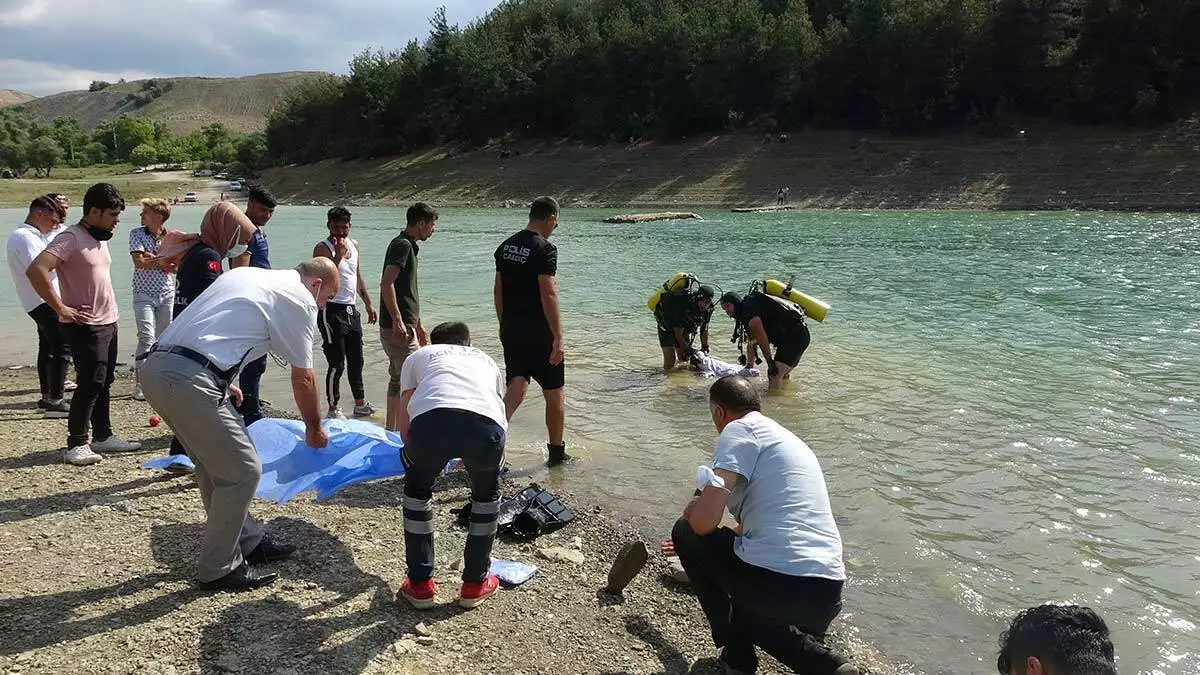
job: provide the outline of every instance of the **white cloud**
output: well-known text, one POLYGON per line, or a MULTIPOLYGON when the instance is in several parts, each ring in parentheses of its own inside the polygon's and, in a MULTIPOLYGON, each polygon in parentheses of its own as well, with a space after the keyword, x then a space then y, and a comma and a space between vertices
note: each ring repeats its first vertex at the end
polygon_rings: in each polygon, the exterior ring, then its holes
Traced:
POLYGON ((15 89, 39 95, 86 87, 92 79, 116 80, 156 76, 231 76, 297 70, 345 72, 349 59, 366 48, 399 48, 412 39, 428 35, 428 18, 443 4, 451 22, 465 24, 491 10, 500 0, 113 0, 0 0, 0 89, 15 89))

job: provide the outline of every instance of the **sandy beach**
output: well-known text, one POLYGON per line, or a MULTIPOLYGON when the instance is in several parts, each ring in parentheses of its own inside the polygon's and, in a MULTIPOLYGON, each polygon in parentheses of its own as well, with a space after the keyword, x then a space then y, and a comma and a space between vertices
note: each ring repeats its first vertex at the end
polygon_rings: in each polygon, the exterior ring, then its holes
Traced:
MULTIPOLYGON (((498 538, 494 556, 537 564, 536 578, 468 613, 451 604, 457 589, 457 567, 465 532, 453 526, 450 509, 467 502, 468 492, 454 476, 446 477, 437 494, 439 607, 422 613, 393 601, 404 572, 400 479, 355 486, 321 504, 306 494, 282 506, 257 501, 253 509, 269 530, 301 547, 291 560, 274 565, 281 579, 270 587, 245 594, 204 594, 189 582, 202 530, 202 511, 193 481, 137 468, 146 459, 166 451, 169 431, 148 426, 149 406, 129 399, 126 373, 114 384, 113 419, 117 434, 143 442, 143 452, 107 456, 101 464, 80 469, 59 463, 66 420, 43 420, 36 410, 37 375, 28 367, 0 371, 0 636, 0 672, 13 673, 587 673, 717 673, 705 622, 694 596, 668 579, 664 561, 656 554, 621 598, 602 592, 611 559, 623 543, 642 536, 619 515, 560 494, 578 515, 575 522, 528 545, 498 538), (538 552, 553 546, 581 552, 583 563, 549 561, 538 552)), ((830 641, 853 654, 865 673, 894 673, 845 621, 838 620, 830 641)), ((506 496, 524 487, 533 478, 505 485, 506 496)), ((779 665, 765 659, 761 672, 781 672, 779 665)), ((586 463, 569 470, 587 471, 586 463)))

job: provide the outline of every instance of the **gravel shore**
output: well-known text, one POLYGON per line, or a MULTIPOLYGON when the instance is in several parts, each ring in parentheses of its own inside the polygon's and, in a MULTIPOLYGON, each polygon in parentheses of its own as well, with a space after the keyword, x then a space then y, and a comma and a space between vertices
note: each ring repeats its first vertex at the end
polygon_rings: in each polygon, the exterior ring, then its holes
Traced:
MULTIPOLYGON (((505 590, 476 610, 464 611, 453 604, 465 531, 454 526, 450 509, 466 502, 469 494, 454 477, 445 478, 437 494, 439 607, 419 612, 393 600, 404 572, 400 479, 355 486, 321 504, 306 494, 282 506, 256 501, 254 511, 270 532, 301 547, 293 558, 272 566, 281 576, 273 586, 243 594, 204 594, 193 589, 190 579, 202 532, 202 509, 193 480, 137 468, 145 459, 167 451, 169 430, 148 427, 149 406, 129 399, 130 382, 124 376, 114 385, 113 420, 118 435, 144 443, 142 452, 106 456, 102 463, 81 469, 60 463, 66 420, 44 420, 36 409, 37 375, 27 368, 0 371, 0 673, 717 673, 706 624, 694 596, 668 579, 666 566, 651 540, 652 560, 621 597, 601 592, 613 556, 623 543, 643 537, 618 515, 560 494, 577 515, 574 523, 529 545, 498 538, 494 556, 537 564, 537 576, 519 589, 505 590), (581 551, 583 563, 545 560, 538 552, 550 546, 581 551)), ((870 673, 895 672, 839 621, 830 639, 870 673)), ((505 486, 506 497, 529 484, 528 479, 505 486)), ((762 672, 781 672, 779 665, 764 658, 762 672)))

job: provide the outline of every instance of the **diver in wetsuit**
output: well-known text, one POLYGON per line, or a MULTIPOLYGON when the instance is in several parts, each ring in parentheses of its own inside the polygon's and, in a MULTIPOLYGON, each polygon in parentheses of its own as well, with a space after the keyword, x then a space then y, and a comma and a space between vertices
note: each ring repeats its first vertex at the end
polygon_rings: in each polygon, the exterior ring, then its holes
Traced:
POLYGON ((654 311, 658 329, 659 342, 663 352, 663 363, 665 371, 673 369, 677 363, 689 360, 694 350, 693 345, 698 332, 700 339, 700 350, 709 352, 709 323, 715 308, 714 303, 715 289, 712 285, 701 284, 697 286, 688 286, 681 290, 663 293, 654 311))

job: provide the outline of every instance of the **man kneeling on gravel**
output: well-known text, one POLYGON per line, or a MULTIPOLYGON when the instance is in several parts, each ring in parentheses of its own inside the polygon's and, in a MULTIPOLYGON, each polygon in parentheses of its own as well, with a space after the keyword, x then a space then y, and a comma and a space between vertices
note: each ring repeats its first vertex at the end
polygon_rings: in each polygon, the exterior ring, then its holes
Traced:
POLYGON ((488 573, 500 502, 499 474, 504 458, 507 424, 504 401, 505 382, 495 361, 481 350, 471 347, 469 329, 464 323, 440 323, 428 334, 431 344, 415 351, 405 359, 400 376, 399 432, 403 440, 402 460, 406 471, 403 504, 407 574, 398 595, 420 610, 436 605, 436 584, 433 579, 434 557, 434 514, 431 504, 433 483, 450 459, 461 458, 470 478, 472 489, 471 517, 466 542, 459 603, 464 608, 475 608, 499 589, 499 579, 488 573))
POLYGON ((753 384, 737 375, 720 378, 710 389, 710 413, 719 433, 712 468, 700 467, 697 480, 703 491, 688 504, 672 531, 672 542, 709 622, 725 673, 754 673, 758 666, 757 645, 793 670, 814 675, 858 675, 858 669, 822 642, 827 628, 839 612, 845 576, 840 535, 835 524, 821 467, 809 447, 787 429, 761 414, 761 402, 753 384), (729 527, 719 527, 727 506, 737 522, 729 527))
POLYGON ((313 258, 288 271, 241 267, 223 274, 187 306, 158 338, 138 372, 145 399, 160 413, 195 464, 195 477, 208 518, 196 577, 204 590, 243 591, 271 584, 278 574, 261 572, 250 566, 285 559, 296 547, 271 540, 248 511, 263 472, 259 457, 249 437, 242 415, 235 410, 243 395, 232 381, 242 367, 272 351, 280 354, 292 364, 292 386, 297 406, 306 427, 306 443, 314 449, 325 448, 329 438, 323 428, 312 353, 318 309, 339 291, 339 269, 328 258, 313 258))

